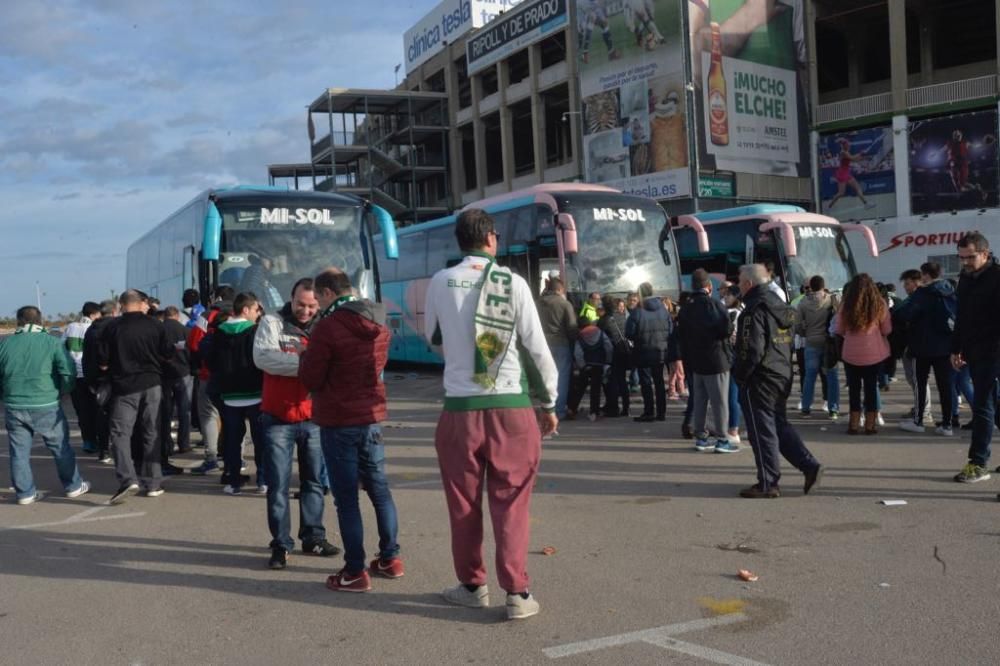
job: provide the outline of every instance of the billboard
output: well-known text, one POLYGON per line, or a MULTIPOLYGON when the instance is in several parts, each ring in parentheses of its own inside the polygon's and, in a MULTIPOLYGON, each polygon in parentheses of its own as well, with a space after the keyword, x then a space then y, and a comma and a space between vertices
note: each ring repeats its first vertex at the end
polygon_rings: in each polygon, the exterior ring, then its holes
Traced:
POLYGON ((691 193, 683 52, 681 0, 577 0, 576 22, 582 107, 584 168, 587 182, 604 184, 631 193, 659 199, 687 196, 691 193))
POLYGON ((893 217, 896 213, 893 131, 890 126, 853 131, 824 134, 820 136, 818 146, 820 203, 822 213, 842 220, 893 217))
POLYGON ((808 137, 807 88, 804 77, 807 71, 803 0, 777 0, 767 3, 747 0, 688 0, 688 10, 696 115, 702 121, 697 136, 701 169, 802 177, 810 177, 810 155, 808 137))
POLYGON ((997 109, 912 121, 909 126, 911 209, 914 214, 993 207, 998 206, 997 131, 997 109))
POLYGON ((487 26, 466 42, 467 60, 467 73, 471 75, 498 62, 512 53, 540 40, 555 30, 563 28, 568 21, 568 11, 567 0, 537 0, 523 3, 515 12, 507 13, 487 26))
POLYGON ((519 4, 522 0, 443 0, 416 24, 404 33, 404 60, 405 70, 408 75, 419 66, 444 49, 447 44, 453 42, 471 29, 483 27, 503 12, 519 4))

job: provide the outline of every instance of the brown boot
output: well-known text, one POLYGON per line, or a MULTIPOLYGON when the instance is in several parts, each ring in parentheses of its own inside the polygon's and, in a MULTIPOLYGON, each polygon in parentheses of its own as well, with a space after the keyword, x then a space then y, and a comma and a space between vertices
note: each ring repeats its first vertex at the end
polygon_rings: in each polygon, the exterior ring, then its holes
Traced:
POLYGON ((849 422, 847 432, 850 435, 860 435, 860 423, 861 413, 857 411, 851 411, 849 414, 849 422))
POLYGON ((878 411, 865 411, 865 435, 873 435, 878 433, 878 411))

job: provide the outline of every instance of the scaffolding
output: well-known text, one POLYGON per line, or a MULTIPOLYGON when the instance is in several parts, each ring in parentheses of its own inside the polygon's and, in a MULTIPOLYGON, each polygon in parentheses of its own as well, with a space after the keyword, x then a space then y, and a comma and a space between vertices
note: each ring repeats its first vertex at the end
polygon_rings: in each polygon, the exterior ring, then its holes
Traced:
POLYGON ((451 199, 448 172, 448 109, 446 93, 392 90, 329 89, 309 106, 310 126, 328 134, 311 139, 311 165, 315 173, 323 173, 323 179, 314 182, 314 189, 353 194, 366 198, 388 210, 399 227, 445 215, 449 212, 451 199))

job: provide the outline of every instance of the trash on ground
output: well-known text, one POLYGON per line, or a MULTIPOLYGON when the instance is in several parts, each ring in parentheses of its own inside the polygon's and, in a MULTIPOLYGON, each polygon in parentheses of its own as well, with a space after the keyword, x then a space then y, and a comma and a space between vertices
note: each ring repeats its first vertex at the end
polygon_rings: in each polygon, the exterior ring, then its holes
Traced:
POLYGON ((889 506, 900 506, 907 505, 907 500, 889 499, 885 499, 880 501, 882 505, 889 506))
POLYGON ((544 546, 541 551, 542 554, 548 556, 555 554, 557 552, 555 547, 550 546, 544 546))
POLYGON ((740 579, 744 581, 750 582, 754 582, 759 580, 759 576, 746 569, 740 569, 737 574, 740 579))

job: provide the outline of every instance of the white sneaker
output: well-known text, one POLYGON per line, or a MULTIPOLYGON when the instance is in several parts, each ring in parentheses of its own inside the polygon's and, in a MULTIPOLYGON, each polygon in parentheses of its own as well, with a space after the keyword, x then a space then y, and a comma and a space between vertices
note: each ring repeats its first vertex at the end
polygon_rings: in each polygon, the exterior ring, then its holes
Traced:
POLYGON ((480 586, 474 591, 470 592, 463 583, 456 586, 442 591, 442 597, 448 602, 453 604, 471 608, 484 608, 489 607, 489 603, 488 588, 485 584, 480 586))
POLYGON ((506 605, 507 616, 509 620, 524 619, 538 614, 540 610, 540 605, 529 592, 527 599, 518 594, 507 594, 506 605))
POLYGON ((821 412, 828 413, 829 411, 828 406, 824 403, 821 403, 819 408, 821 412))
POLYGON ((741 440, 740 436, 738 432, 734 433, 730 431, 727 433, 726 438, 732 443, 737 445, 741 444, 741 440))
POLYGON ((935 433, 939 435, 949 437, 953 436, 953 429, 949 426, 939 426, 935 428, 935 433))
POLYGON ((16 500, 17 505, 23 505, 21 506, 29 505, 34 503, 41 498, 38 492, 29 497, 21 498, 16 500))
POLYGON ((917 433, 925 433, 925 426, 917 424, 911 420, 903 420, 897 425, 900 429, 908 432, 917 433))
POLYGON ((885 426, 885 421, 883 417, 881 412, 879 412, 877 416, 877 422, 879 426, 885 426))
POLYGON ((66 497, 72 499, 83 495, 87 493, 91 488, 90 483, 86 481, 82 481, 80 487, 75 490, 66 493, 66 497))
POLYGON ((164 494, 164 490, 161 486, 160 488, 152 489, 146 491, 145 496, 149 498, 153 498, 158 497, 164 494))

